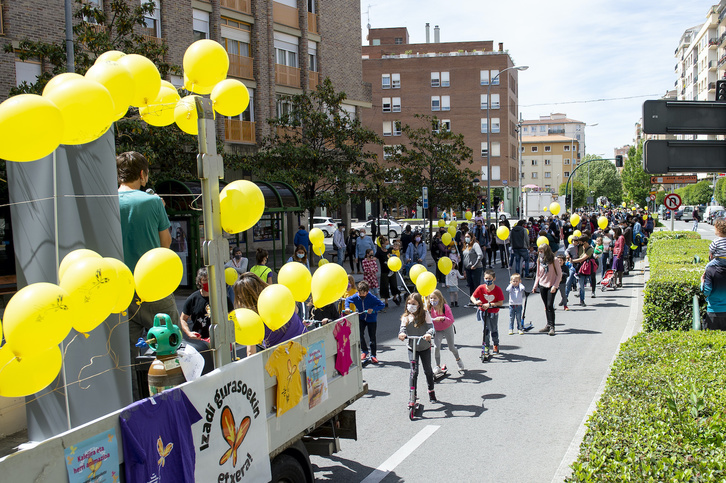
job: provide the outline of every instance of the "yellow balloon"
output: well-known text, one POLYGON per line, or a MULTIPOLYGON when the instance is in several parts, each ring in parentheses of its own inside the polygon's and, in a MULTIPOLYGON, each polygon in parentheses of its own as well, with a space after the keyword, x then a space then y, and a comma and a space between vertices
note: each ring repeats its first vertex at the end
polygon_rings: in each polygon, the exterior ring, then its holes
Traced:
POLYGON ((560 205, 556 202, 552 202, 549 207, 550 212, 554 215, 558 215, 561 209, 560 205))
POLYGON ((223 80, 227 77, 229 65, 229 57, 224 47, 217 42, 209 39, 202 39, 191 44, 187 49, 183 58, 183 65, 184 73, 192 83, 207 86, 214 85, 223 80))
POLYGON ((177 88, 175 85, 168 81, 163 79, 161 79, 161 87, 166 87, 175 90, 177 90, 177 88))
POLYGON ((574 235, 570 235, 568 238, 568 243, 571 244, 574 237, 574 235))
POLYGON ((209 86, 197 84, 193 84, 184 73, 184 88, 188 91, 201 95, 207 95, 211 93, 214 89, 214 85, 209 85, 209 86))
POLYGON ((226 285, 233 286, 236 281, 237 281, 239 274, 235 268, 233 267, 227 267, 224 272, 226 285))
POLYGON ((69 334, 75 314, 69 302, 69 294, 58 285, 42 282, 28 285, 17 292, 8 303, 4 313, 4 332, 7 342, 12 345, 14 354, 22 357, 34 353, 41 352, 60 343, 69 334))
POLYGON ((391 256, 387 261, 387 265, 390 270, 394 272, 398 272, 402 267, 402 263, 400 258, 399 257, 391 256))
POLYGON ((185 133, 196 136, 198 133, 198 116, 194 99, 197 96, 189 95, 179 100, 174 109, 174 119, 177 126, 185 133))
POLYGON ((211 93, 210 98, 213 102, 215 111, 224 116, 228 116, 232 117, 240 115, 246 109, 249 104, 249 91, 243 83, 235 79, 225 79, 215 85, 211 93))
POLYGON ((598 226, 602 229, 608 228, 607 227, 609 223, 607 217, 603 216, 602 216, 598 218, 598 226))
POLYGON ((135 54, 129 54, 119 58, 117 62, 127 68, 133 79, 133 96, 131 100, 131 105, 135 107, 141 107, 148 104, 155 99, 159 91, 161 84, 161 80, 159 72, 157 68, 152 61, 141 55, 135 54))
POLYGON ((436 288, 437 283, 436 276, 432 273, 427 271, 420 274, 417 279, 415 283, 418 291, 422 296, 426 297, 430 295, 436 288))
POLYGON ((544 212, 545 210, 545 212, 549 209, 545 206, 543 209, 544 212))
POLYGON ((409 270, 409 277, 414 284, 415 284, 417 279, 419 275, 427 271, 425 266, 421 264, 414 264, 409 270))
POLYGON ((109 92, 114 102, 114 112, 113 121, 121 119, 126 113, 133 97, 133 77, 126 67, 116 62, 97 63, 88 70, 85 76, 86 78, 97 82, 104 86, 109 92))
POLYGON ((85 78, 79 74, 66 72, 57 75, 50 79, 50 80, 45 86, 42 94, 44 95, 62 84, 71 80, 75 80, 85 78))
POLYGON ((449 223, 450 226, 456 227, 458 226, 458 222, 457 221, 452 219, 449 223))
POLYGON ((90 257, 95 258, 102 258, 102 256, 96 252, 92 250, 88 249, 77 249, 70 252, 64 257, 59 266, 58 275, 58 279, 62 282, 65 272, 69 267, 78 261, 84 258, 90 257))
POLYGON ((439 219, 438 222, 438 226, 440 227, 444 227, 446 224, 445 220, 441 219, 439 219))
POLYGON ((450 225, 447 230, 449 235, 453 238, 456 234, 457 229, 456 226, 452 225, 450 225))
POLYGON ((318 267, 321 267, 330 262, 327 259, 323 258, 321 258, 318 262, 318 267))
POLYGON ((321 229, 317 228, 312 228, 309 233, 309 237, 310 243, 314 245, 319 244, 323 244, 324 242, 325 235, 321 229))
POLYGON ((322 256, 325 251, 325 245, 321 243, 322 244, 314 244, 312 248, 314 253, 319 256, 322 256))
POLYGON ((158 95, 150 104, 140 108, 139 111, 141 117, 147 124, 160 127, 172 125, 175 121, 175 112, 177 104, 180 100, 180 96, 175 88, 170 88, 166 86, 161 86, 158 95))
POLYGON ((466 211, 465 213, 465 217, 467 220, 471 220, 473 216, 471 211, 466 211))
POLYGON ((244 308, 240 308, 233 311, 228 314, 228 320, 234 324, 235 332, 235 342, 242 345, 253 345, 260 344, 264 338, 264 325, 260 316, 252 310, 244 308))
POLYGON ((336 263, 329 263, 316 270, 312 277, 311 288, 314 306, 317 308, 321 308, 340 299, 346 293, 348 282, 348 277, 347 273, 343 267, 336 263))
POLYGON ((116 283, 117 297, 116 303, 110 313, 120 313, 127 310, 133 298, 135 291, 135 284, 132 271, 123 262, 117 259, 109 257, 103 258, 114 267, 118 278, 116 283))
POLYGON ((545 236, 541 236, 537 238, 536 243, 538 247, 544 244, 549 244, 548 238, 545 236))
POLYGON ((440 258, 437 263, 438 268, 441 273, 445 275, 449 273, 452 270, 453 266, 452 262, 450 258, 445 256, 445 257, 440 258))
POLYGON ((64 127, 63 117, 59 108, 49 100, 34 94, 22 94, 10 98, 0 104, 0 158, 5 160, 22 162, 31 161, 42 158, 52 153, 60 143, 64 127))
POLYGON ((648 219, 648 215, 646 214, 643 215, 643 220, 647 220, 648 219))
POLYGON ((114 50, 110 50, 102 54, 96 59, 95 64, 103 63, 104 62, 113 61, 113 62, 117 61, 122 57, 126 55, 125 53, 120 51, 114 50))
POLYGON ((297 262, 288 262, 279 269, 278 279, 278 283, 287 287, 292 292, 294 300, 298 302, 304 302, 309 297, 311 289, 311 284, 312 276, 309 270, 304 264, 297 262))
POLYGON ((253 227, 259 220, 264 212, 265 206, 264 196, 261 190, 255 183, 245 180, 237 180, 225 186, 220 195, 220 211, 222 228, 228 233, 233 234, 239 233, 247 230, 253 227))
POLYGON ((62 355, 59 347, 55 345, 37 353, 17 358, 10 345, 6 345, 0 348, 0 397, 16 397, 29 396, 40 391, 53 382, 60 372, 62 361, 62 355))
POLYGON ((82 333, 89 333, 99 325, 109 316, 116 305, 118 298, 117 284, 118 278, 116 268, 104 258, 86 257, 70 265, 65 272, 60 286, 68 292, 74 312, 73 328, 82 333))
POLYGON ((63 118, 64 129, 60 144, 75 145, 85 144, 99 138, 108 130, 114 119, 115 108, 112 96, 104 86, 97 82, 83 77, 69 79, 51 88, 47 85, 42 95, 57 106, 63 118))
POLYGON ((447 246, 452 242, 452 236, 449 232, 445 233, 441 236, 441 240, 444 245, 447 246))
POLYGON ((179 255, 167 248, 155 248, 145 253, 138 261, 134 271, 134 278, 136 286, 136 292, 142 302, 153 302, 166 297, 175 291, 182 280, 183 272, 183 265, 179 255))
POLYGON ((582 234, 580 230, 575 230, 574 229, 573 234, 575 237, 579 237, 583 235, 582 234))
POLYGON ((275 284, 265 287, 259 295, 257 303, 258 312, 264 324, 271 330, 277 330, 286 324, 293 315, 295 308, 295 303, 292 292, 286 287, 280 284, 275 284))
POLYGON ((571 215, 570 220, 571 225, 574 226, 578 225, 580 222, 580 216, 576 214, 572 214, 574 215, 571 215))
POLYGON ((497 230, 496 232, 497 236, 500 240, 506 240, 509 235, 509 229, 505 226, 500 226, 497 230))

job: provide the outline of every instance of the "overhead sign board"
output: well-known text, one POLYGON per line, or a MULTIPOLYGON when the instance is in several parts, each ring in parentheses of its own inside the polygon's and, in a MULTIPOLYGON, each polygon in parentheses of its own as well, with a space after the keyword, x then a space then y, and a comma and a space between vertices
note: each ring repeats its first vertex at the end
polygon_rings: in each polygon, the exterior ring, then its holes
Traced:
POLYGON ((643 105, 643 131, 647 134, 726 134, 726 103, 709 101, 683 101, 661 100, 646 100, 643 105))
MULTIPOLYGON (((682 176, 651 176, 651 184, 692 184, 698 182, 697 175, 684 175, 682 176)), ((655 193, 654 191, 649 194, 654 195, 655 193)))
MULTIPOLYGON (((726 166, 726 141, 696 140, 646 140, 643 148, 644 156, 644 168, 647 173, 655 174, 664 173, 686 173, 705 172, 710 173, 723 171, 726 166)), ((726 111, 724 111, 724 119, 726 119, 726 111)))

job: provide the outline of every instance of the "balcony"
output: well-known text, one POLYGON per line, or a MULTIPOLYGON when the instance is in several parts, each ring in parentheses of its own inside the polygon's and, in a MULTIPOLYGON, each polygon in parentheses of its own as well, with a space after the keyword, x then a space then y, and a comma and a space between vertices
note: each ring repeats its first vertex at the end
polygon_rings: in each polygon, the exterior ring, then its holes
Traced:
POLYGON ((228 54, 229 60, 229 75, 235 77, 254 80, 253 71, 253 58, 234 54, 228 54))
POLYGON ((292 87, 300 88, 300 69, 279 64, 275 64, 275 74, 276 84, 281 85, 292 87))
POLYGON ((565 133, 565 129, 563 128, 549 128, 548 130, 548 134, 551 135, 556 134, 560 134, 564 135, 565 133))
POLYGON ((163 39, 155 36, 156 35, 150 35, 146 34, 141 37, 143 37, 145 41, 150 42, 156 43, 158 45, 162 45, 163 41, 163 39))
POLYGON ((309 71, 308 76, 308 88, 311 90, 315 90, 316 88, 319 84, 319 72, 309 71))
POLYGON ((713 60, 712 60, 708 62, 708 69, 711 70, 716 70, 717 68, 717 62, 713 60))
POLYGON ((720 43, 718 38, 711 38, 710 40, 709 38, 708 44, 709 48, 717 48, 719 44, 720 43))
POLYGON ((248 121, 242 121, 234 119, 225 118, 225 141, 230 142, 235 142, 249 144, 255 144, 255 123, 248 121))
POLYGON ((228 9, 247 14, 252 15, 251 4, 251 0, 220 0, 220 6, 228 9))
POLYGON ((708 90, 711 91, 715 91, 716 89, 716 83, 714 82, 710 82, 708 85, 708 90))
POLYGON ((308 32, 311 33, 319 34, 318 25, 318 15, 310 12, 309 11, 307 15, 308 17, 308 32))
POLYGON ((299 29, 300 28, 299 21, 298 9, 273 1, 273 22, 299 29))

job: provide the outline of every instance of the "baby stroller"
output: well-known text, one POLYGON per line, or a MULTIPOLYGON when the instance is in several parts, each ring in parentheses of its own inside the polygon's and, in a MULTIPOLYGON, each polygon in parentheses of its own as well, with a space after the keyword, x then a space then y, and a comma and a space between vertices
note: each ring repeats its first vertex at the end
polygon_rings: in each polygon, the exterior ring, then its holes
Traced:
POLYGON ((601 281, 601 290, 604 292, 607 288, 611 288, 616 289, 615 271, 611 269, 607 270, 604 276, 601 281))

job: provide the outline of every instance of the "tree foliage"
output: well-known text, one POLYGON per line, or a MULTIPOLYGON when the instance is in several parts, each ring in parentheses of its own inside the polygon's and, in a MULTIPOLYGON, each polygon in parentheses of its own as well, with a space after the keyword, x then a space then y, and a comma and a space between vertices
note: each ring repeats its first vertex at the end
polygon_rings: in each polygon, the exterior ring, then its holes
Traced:
POLYGON ((611 202, 618 204, 622 202, 623 188, 622 180, 614 164, 608 160, 598 160, 599 158, 593 155, 586 155, 585 161, 594 160, 586 166, 578 170, 578 181, 583 181, 581 174, 589 169, 589 190, 594 192, 593 196, 596 198, 604 196, 611 202))
POLYGON ((675 193, 680 196, 684 205, 696 205, 707 204, 710 200, 713 194, 713 191, 710 180, 702 180, 696 184, 692 184, 675 190, 675 193))
POLYGON ((643 205, 651 189, 650 178, 650 174, 646 173, 643 168, 643 159, 642 142, 640 142, 637 149, 632 145, 629 151, 628 156, 625 160, 622 175, 622 179, 624 194, 624 200, 629 204, 638 204, 643 205))
POLYGON ((717 203, 721 206, 726 206, 724 203, 726 203, 726 178, 719 178, 716 183, 714 193, 717 203))
MULTIPOLYGON (((572 180, 568 188, 567 182, 562 183, 559 187, 558 193, 564 196, 569 195, 572 191, 573 195, 573 205, 574 209, 583 208, 586 204, 586 199, 588 195, 588 191, 586 185, 576 180, 572 180)), ((566 206, 566 211, 570 210, 570 206, 566 206)))

